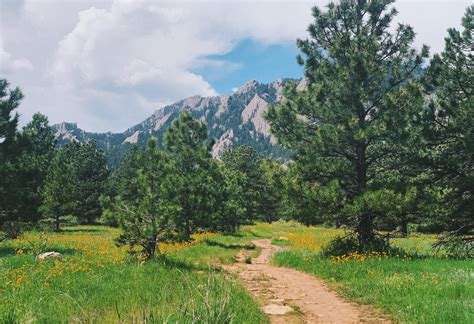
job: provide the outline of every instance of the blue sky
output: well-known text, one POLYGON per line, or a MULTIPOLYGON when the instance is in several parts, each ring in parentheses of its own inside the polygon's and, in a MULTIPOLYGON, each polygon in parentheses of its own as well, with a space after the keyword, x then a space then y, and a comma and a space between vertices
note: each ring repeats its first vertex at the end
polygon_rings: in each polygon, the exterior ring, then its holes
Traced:
POLYGON ((233 89, 237 88, 249 80, 255 79, 260 82, 269 83, 280 78, 301 78, 303 75, 303 68, 296 63, 296 57, 299 52, 294 42, 286 42, 279 44, 267 45, 250 39, 246 39, 239 42, 232 51, 223 55, 208 56, 209 59, 230 62, 231 68, 221 72, 219 68, 208 66, 194 71, 201 74, 220 94, 231 93, 233 89))

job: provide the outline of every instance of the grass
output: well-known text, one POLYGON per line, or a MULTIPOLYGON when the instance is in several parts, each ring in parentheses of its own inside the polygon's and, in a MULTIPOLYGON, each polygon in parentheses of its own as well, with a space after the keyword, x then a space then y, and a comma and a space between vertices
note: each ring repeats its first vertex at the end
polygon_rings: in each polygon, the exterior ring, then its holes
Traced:
POLYGON ((168 244, 159 246, 166 256, 155 261, 144 264, 128 260, 126 249, 116 247, 112 241, 120 232, 109 227, 83 226, 68 228, 60 233, 27 233, 20 239, 0 244, 0 323, 23 322, 102 322, 110 323, 125 322, 190 322, 209 323, 224 322, 251 323, 268 321, 257 305, 239 284, 219 271, 218 264, 230 262, 239 251, 238 243, 245 247, 251 237, 229 237, 212 234, 198 234, 192 244, 168 244), (39 261, 32 254, 52 250, 65 254, 62 260, 39 261), (221 245, 213 245, 208 243, 217 241, 221 245))
POLYGON ((350 299, 363 304, 372 304, 383 310, 397 322, 410 323, 474 323, 474 262, 470 260, 448 260, 444 254, 431 248, 431 244, 436 240, 434 235, 415 234, 407 238, 394 239, 392 244, 403 250, 405 254, 390 256, 381 254, 363 255, 355 254, 330 259, 320 258, 318 254, 321 248, 335 236, 345 233, 341 230, 312 227, 291 226, 279 223, 274 225, 260 224, 246 230, 263 237, 271 238, 275 244, 285 246, 287 250, 276 255, 273 260, 275 264, 298 269, 316 275, 325 280, 334 288, 350 299))
POLYGON ((159 245, 164 257, 145 264, 129 260, 126 248, 115 247, 113 240, 121 231, 107 227, 92 226, 70 227, 59 233, 27 233, 17 240, 0 243, 0 323, 27 322, 144 322, 257 323, 268 321, 257 305, 234 279, 221 272, 220 265, 232 263, 240 249, 250 250, 253 257, 259 252, 251 242, 255 238, 270 238, 276 245, 284 246, 286 250, 277 254, 273 260, 274 264, 295 268, 321 277, 347 298, 363 304, 372 304, 383 310, 397 322, 410 323, 474 323, 474 262, 469 260, 450 260, 438 251, 433 251, 431 246, 436 236, 416 234, 406 238, 394 239, 392 243, 405 252, 397 257, 380 254, 365 255, 353 254, 337 258, 320 258, 318 254, 321 248, 337 235, 345 234, 343 230, 318 227, 304 227, 297 224, 277 222, 243 227, 239 235, 229 236, 208 233, 196 234, 192 243, 159 245), (39 262, 33 255, 53 250, 64 254, 63 260, 39 262))

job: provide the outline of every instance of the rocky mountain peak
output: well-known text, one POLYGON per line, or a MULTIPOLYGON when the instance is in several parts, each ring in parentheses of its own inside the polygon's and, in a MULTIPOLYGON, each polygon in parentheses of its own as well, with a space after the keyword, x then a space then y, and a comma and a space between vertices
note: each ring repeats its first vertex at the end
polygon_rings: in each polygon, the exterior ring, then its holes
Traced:
MULTIPOLYGON (((255 80, 250 80, 231 94, 211 97, 192 96, 167 106, 160 108, 147 119, 121 133, 94 133, 86 132, 78 128, 76 124, 68 123, 62 123, 54 126, 59 145, 76 141, 81 142, 95 140, 99 148, 103 150, 109 158, 112 168, 117 167, 121 160, 132 144, 144 146, 151 137, 157 139, 160 146, 166 131, 173 121, 185 110, 189 111, 195 118, 204 122, 208 125, 209 137, 216 141, 212 151, 213 158, 218 158, 227 147, 236 146, 245 144, 253 147, 261 154, 277 157, 285 157, 289 154, 277 144, 276 140, 270 132, 270 126, 264 117, 270 104, 277 104, 282 98, 282 90, 288 81, 300 81, 288 79, 280 79, 269 84, 260 83, 255 80)), ((304 84, 300 83, 298 87, 303 88, 304 84)))
POLYGON ((259 83, 259 82, 255 80, 252 80, 248 81, 242 86, 238 88, 235 92, 235 94, 243 94, 248 92, 256 88, 259 83))

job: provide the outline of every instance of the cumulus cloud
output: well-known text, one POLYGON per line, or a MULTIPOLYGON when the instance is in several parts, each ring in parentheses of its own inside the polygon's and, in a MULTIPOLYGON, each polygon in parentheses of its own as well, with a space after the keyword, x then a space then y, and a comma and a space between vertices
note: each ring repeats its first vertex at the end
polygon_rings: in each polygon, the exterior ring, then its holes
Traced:
MULTIPOLYGON (((216 94, 209 80, 240 69, 239 64, 215 58, 230 52, 241 40, 250 39, 263 44, 278 44, 292 42, 298 37, 305 37, 307 25, 312 21, 310 9, 314 4, 323 5, 327 0, 264 1, 224 0, 220 1, 82 0, 71 1, 53 0, 1 0, 0 43, 1 73, 9 79, 13 85, 20 85, 25 93, 26 99, 20 110, 26 120, 37 110, 47 114, 52 122, 77 121, 84 129, 98 131, 120 131, 142 120, 159 107, 196 94, 207 96, 216 94), (205 78, 198 71, 214 71, 205 78)), ((425 8, 424 16, 410 11, 409 1, 401 1, 399 21, 411 23, 419 33, 418 44, 429 38, 431 17, 449 12, 444 5, 435 6, 418 1, 418 8, 425 8), (429 26, 419 30, 417 24, 429 26), (427 12, 437 7, 436 13, 427 12)), ((436 21, 439 30, 458 25, 467 1, 459 1, 454 14, 448 15, 446 26, 436 21)), ((442 48, 443 33, 437 35, 436 49, 442 48)))
POLYGON ((0 47, 0 72, 3 73, 7 73, 10 71, 15 71, 22 70, 31 71, 34 69, 32 64, 28 59, 24 58, 13 58, 12 55, 0 47))

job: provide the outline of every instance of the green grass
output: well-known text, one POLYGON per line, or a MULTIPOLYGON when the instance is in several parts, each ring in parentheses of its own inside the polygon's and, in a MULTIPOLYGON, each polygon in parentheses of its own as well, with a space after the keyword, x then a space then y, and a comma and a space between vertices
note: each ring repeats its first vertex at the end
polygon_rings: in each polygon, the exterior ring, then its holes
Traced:
POLYGON ((463 261, 432 258, 416 259, 412 260, 403 258, 389 257, 374 257, 363 259, 351 259, 347 261, 338 261, 319 258, 316 253, 297 251, 289 251, 276 254, 274 260, 275 264, 299 269, 317 276, 328 281, 337 289, 350 299, 366 304, 372 304, 384 310, 398 322, 421 323, 474 323, 474 265, 472 261, 463 261))
POLYGON ((377 255, 369 256, 355 255, 330 259, 320 258, 318 254, 321 248, 335 236, 343 234, 342 230, 330 229, 319 227, 290 226, 283 223, 278 223, 272 226, 265 224, 258 224, 250 230, 262 237, 271 238, 274 244, 285 246, 287 250, 276 254, 273 260, 275 264, 301 270, 315 275, 323 279, 349 299, 360 303, 374 305, 381 309, 397 322, 410 323, 474 323, 474 260, 457 260, 447 259, 442 252, 432 250, 431 245, 437 238, 433 235, 414 234, 407 238, 398 238, 393 240, 392 244, 404 251, 406 255, 395 256, 377 255))
POLYGON ((325 259, 318 257, 319 250, 337 235, 344 234, 342 230, 319 227, 306 227, 291 223, 278 223, 244 226, 239 235, 232 236, 204 234, 197 236, 195 243, 160 246, 166 256, 144 264, 129 260, 125 249, 116 247, 112 241, 121 231, 112 228, 93 226, 71 227, 60 233, 28 233, 20 240, 0 243, 0 323, 25 322, 103 322, 107 323, 128 322, 190 322, 213 323, 232 320, 237 323, 268 323, 268 318, 261 313, 259 307, 233 278, 220 271, 220 265, 232 263, 241 249, 248 249, 254 257, 258 252, 250 241, 257 238, 267 238, 287 249, 274 257, 273 263, 302 270, 322 278, 348 298, 357 302, 377 306, 398 322, 415 323, 474 323, 474 262, 467 260, 450 260, 431 248, 436 236, 419 234, 393 240, 393 244, 414 257, 376 255, 370 256, 354 255, 341 258, 325 259), (62 261, 39 262, 33 255, 45 250, 54 250, 65 254, 62 261))
POLYGON ((0 243, 0 323, 17 322, 104 322, 108 323, 125 322, 189 322, 212 323, 233 321, 239 323, 267 322, 267 318, 261 312, 258 306, 243 289, 240 285, 220 271, 217 266, 221 262, 231 262, 239 249, 235 245, 248 242, 249 238, 213 236, 212 241, 221 242, 222 246, 208 244, 205 240, 193 245, 180 247, 166 254, 164 258, 143 264, 127 260, 126 250, 115 247, 112 240, 120 231, 105 227, 75 227, 58 234, 54 233, 42 236, 38 233, 28 233, 22 240, 0 243), (40 249, 64 252, 64 260, 41 262, 28 253, 40 249))

